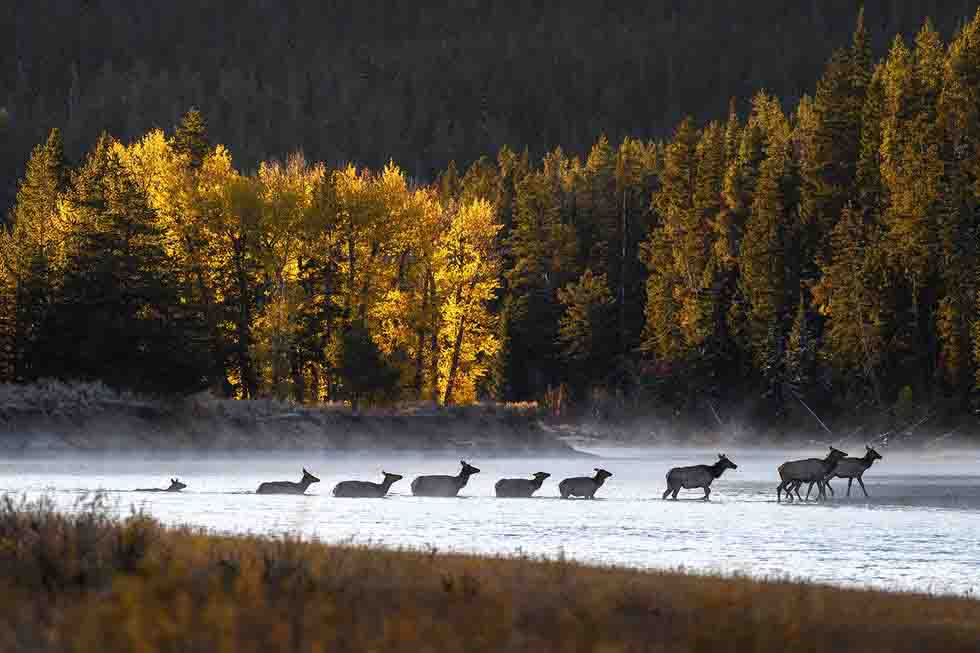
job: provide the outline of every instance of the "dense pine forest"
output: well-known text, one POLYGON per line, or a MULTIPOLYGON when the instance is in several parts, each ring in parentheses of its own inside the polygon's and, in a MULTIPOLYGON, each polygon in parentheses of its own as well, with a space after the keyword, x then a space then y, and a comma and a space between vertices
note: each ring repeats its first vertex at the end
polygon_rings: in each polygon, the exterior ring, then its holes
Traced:
MULTIPOLYGON (((792 74, 779 94, 759 88, 747 103, 719 97, 734 87, 697 80, 710 105, 729 104, 716 121, 683 116, 684 105, 653 113, 677 121, 668 136, 656 139, 656 120, 631 118, 633 91, 582 109, 588 123, 557 108, 545 136, 475 154, 504 138, 459 125, 466 141, 422 162, 374 111, 385 108, 367 101, 362 123, 326 126, 350 144, 321 157, 297 154, 250 163, 222 141, 240 144, 250 162, 264 133, 322 153, 296 112, 319 116, 318 99, 255 112, 267 125, 253 136, 237 111, 189 109, 172 130, 139 132, 114 112, 69 117, 65 128, 81 139, 78 121, 110 128, 74 163, 59 127, 33 149, 0 244, 0 374, 18 383, 48 377, 102 379, 117 387, 167 394, 209 389, 228 396, 381 402, 423 399, 449 405, 481 399, 587 406, 606 396, 622 405, 712 414, 746 403, 768 421, 804 407, 820 414, 941 402, 964 415, 972 410, 980 357, 977 227, 980 210, 980 13, 942 33, 928 20, 908 39, 897 33, 888 48, 878 48, 862 11, 845 46, 831 52, 811 92, 796 91, 792 74), (393 158, 378 166, 354 165, 363 136, 365 160, 377 160, 385 142, 393 158), (609 129, 579 155, 583 135, 609 129), (440 155, 450 162, 435 174, 423 169, 440 155)), ((653 73, 634 93, 645 103, 689 101, 688 93, 653 73)), ((732 20, 720 7, 704 20, 732 20)))

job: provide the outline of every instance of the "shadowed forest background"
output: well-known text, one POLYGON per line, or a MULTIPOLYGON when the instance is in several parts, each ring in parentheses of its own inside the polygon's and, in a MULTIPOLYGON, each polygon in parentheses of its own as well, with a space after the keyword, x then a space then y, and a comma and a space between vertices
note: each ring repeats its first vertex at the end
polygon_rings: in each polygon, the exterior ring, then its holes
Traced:
POLYGON ((909 417, 924 403, 969 415, 977 382, 977 219, 980 208, 980 24, 975 2, 869 2, 860 18, 854 2, 660 2, 592 3, 564 12, 547 3, 471 3, 299 8, 292 3, 209 3, 160 9, 117 3, 16 2, 0 14, 0 55, 0 146, 9 214, 0 247, 0 342, 4 380, 23 382, 48 377, 102 379, 119 388, 182 394, 208 387, 227 396, 333 400, 541 401, 550 407, 609 405, 713 415, 745 404, 767 421, 807 406, 821 415, 884 408, 909 417))

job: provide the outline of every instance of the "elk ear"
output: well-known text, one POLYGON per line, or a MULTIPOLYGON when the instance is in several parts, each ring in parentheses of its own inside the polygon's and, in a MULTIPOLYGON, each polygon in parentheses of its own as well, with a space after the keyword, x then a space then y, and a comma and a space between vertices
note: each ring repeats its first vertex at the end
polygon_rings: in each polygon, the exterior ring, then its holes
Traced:
POLYGON ((721 453, 719 453, 718 456, 719 459, 724 459, 725 457, 725 455, 721 453))

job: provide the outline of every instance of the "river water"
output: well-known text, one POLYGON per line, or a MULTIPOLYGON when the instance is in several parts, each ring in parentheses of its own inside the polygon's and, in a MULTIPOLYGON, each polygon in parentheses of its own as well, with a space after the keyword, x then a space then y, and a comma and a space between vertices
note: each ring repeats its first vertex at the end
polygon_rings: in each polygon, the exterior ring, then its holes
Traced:
POLYGON ((752 450, 726 452, 740 467, 714 482, 711 502, 703 503, 700 490, 682 492, 680 502, 661 501, 666 470, 675 465, 714 462, 715 452, 686 449, 595 449, 596 458, 470 459, 481 470, 455 499, 411 497, 410 483, 415 474, 456 474, 460 463, 452 458, 373 455, 369 457, 314 455, 304 459, 268 457, 74 457, 0 460, 0 493, 31 498, 46 496, 68 510, 78 506, 96 491, 105 491, 110 509, 122 514, 140 508, 168 524, 188 524, 222 532, 279 535, 287 533, 327 541, 457 551, 554 557, 643 568, 682 568, 689 571, 735 573, 762 578, 791 578, 838 585, 980 596, 980 452, 889 454, 864 475, 870 500, 854 485, 850 499, 844 498, 847 481, 835 480, 836 498, 824 504, 776 503, 777 465, 787 459, 823 455, 822 449, 792 451, 752 450), (385 500, 332 498, 333 484, 344 479, 380 480, 381 469, 405 475, 385 500), (614 473, 593 501, 558 499, 557 483, 564 477, 589 474, 594 466, 614 473), (501 477, 528 476, 538 470, 552 474, 534 499, 494 499, 493 484, 501 477), (303 465, 323 480, 302 496, 254 495, 258 483, 269 480, 299 480, 303 465), (181 493, 132 492, 137 487, 165 487, 175 475, 189 486, 181 493))

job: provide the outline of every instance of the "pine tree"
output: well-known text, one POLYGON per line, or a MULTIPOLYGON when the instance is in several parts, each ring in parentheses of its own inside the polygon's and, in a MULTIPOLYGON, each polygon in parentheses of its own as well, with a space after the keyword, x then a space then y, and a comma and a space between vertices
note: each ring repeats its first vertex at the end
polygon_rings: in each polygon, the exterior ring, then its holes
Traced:
POLYGON ((506 346, 513 392, 520 397, 539 397, 547 387, 558 383, 558 351, 556 345, 558 322, 561 312, 556 291, 574 277, 576 240, 572 226, 563 222, 560 180, 544 172, 534 171, 524 175, 516 188, 515 213, 510 233, 504 244, 512 262, 504 275, 507 286, 504 315, 508 338, 506 346))
POLYGON ((772 334, 780 332, 780 325, 785 317, 787 295, 786 226, 786 213, 781 185, 784 162, 778 157, 769 157, 762 164, 757 188, 740 253, 741 272, 739 280, 741 290, 748 303, 748 313, 751 344, 760 365, 773 354, 768 348, 773 338, 772 334))
POLYGON ((0 234, 0 260, 3 270, 3 290, 7 313, 2 336, 8 377, 20 380, 36 379, 46 354, 40 346, 41 334, 49 317, 51 300, 60 285, 65 266, 60 236, 59 203, 66 188, 68 171, 65 163, 62 138, 59 129, 52 129, 45 144, 36 146, 28 162, 25 176, 18 190, 15 208, 12 213, 12 230, 0 234))
POLYGON ((805 137, 800 166, 801 178, 801 192, 800 213, 802 233, 800 256, 803 261, 802 277, 806 280, 813 280, 819 272, 811 262, 825 255, 830 232, 838 219, 844 203, 854 194, 856 169, 859 156, 861 124, 861 110, 864 103, 864 88, 855 86, 857 73, 852 51, 838 50, 832 57, 822 78, 818 83, 817 92, 812 103, 812 124, 805 137))
MULTIPOLYGON (((698 135, 691 120, 686 119, 678 127, 671 142, 666 147, 660 178, 660 189, 654 195, 652 203, 660 221, 644 245, 645 262, 648 268, 646 318, 642 349, 666 364, 677 364, 685 357, 686 351, 682 315, 686 304, 692 304, 700 287, 701 275, 707 260, 705 247, 709 225, 703 220, 695 204, 698 158, 698 135)), ((706 192, 702 202, 711 201, 706 192)))
POLYGON ((797 397, 806 402, 814 391, 817 374, 817 364, 818 344, 811 325, 811 318, 805 301, 801 298, 786 346, 786 357, 785 366, 787 383, 791 392, 797 397))
POLYGON ((900 39, 896 39, 887 59, 884 72, 885 114, 883 121, 881 155, 881 176, 887 199, 883 219, 888 239, 887 250, 892 268, 905 287, 901 322, 902 340, 916 345, 907 349, 905 371, 921 375, 917 385, 926 388, 932 384, 938 358, 938 341, 933 327, 938 290, 936 277, 939 234, 936 216, 938 210, 944 169, 940 153, 941 135, 938 130, 937 113, 938 79, 926 78, 936 74, 937 56, 941 61, 942 49, 928 23, 917 36, 915 52, 909 51, 900 39))
POLYGON ((615 301, 609 289, 606 277, 602 274, 595 275, 589 268, 578 279, 558 291, 558 297, 565 310, 559 322, 558 335, 562 356, 569 361, 578 391, 577 395, 581 397, 586 384, 603 385, 608 381, 608 376, 612 370, 614 337, 616 326, 613 310, 615 301))
POLYGON ((173 264, 165 252, 163 231, 143 192, 121 160, 112 140, 104 136, 76 176, 68 201, 75 218, 71 235, 64 283, 52 309, 53 316, 42 343, 51 360, 47 374, 85 379, 100 379, 115 387, 151 392, 190 393, 200 390, 207 382, 206 332, 194 314, 184 311, 179 301, 179 286, 173 264))
POLYGON ((181 123, 176 129, 174 137, 174 149, 177 154, 185 158, 192 169, 199 168, 211 147, 209 142, 205 120, 197 108, 192 108, 181 118, 181 123))
POLYGON ((881 401, 883 392, 881 376, 887 362, 887 344, 890 318, 888 273, 882 251, 883 234, 876 225, 866 223, 861 211, 852 205, 847 205, 831 236, 831 254, 822 264, 822 277, 814 292, 814 305, 826 319, 823 355, 837 373, 837 383, 845 389, 850 386, 849 379, 858 379, 870 386, 876 400, 881 401))
POLYGON ((976 372, 976 363, 971 355, 971 327, 977 320, 976 298, 978 290, 978 231, 976 217, 980 211, 980 199, 975 191, 980 155, 976 144, 980 141, 980 106, 977 101, 980 96, 980 81, 975 73, 980 67, 980 10, 972 21, 962 30, 951 45, 944 65, 942 89, 938 104, 939 122, 942 136, 941 157, 943 166, 938 213, 939 231, 939 265, 942 287, 937 320, 937 327, 941 350, 941 363, 947 391, 966 402, 976 372))

